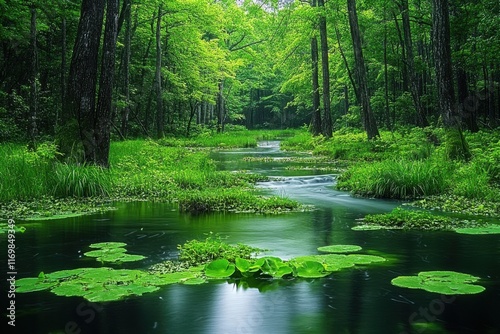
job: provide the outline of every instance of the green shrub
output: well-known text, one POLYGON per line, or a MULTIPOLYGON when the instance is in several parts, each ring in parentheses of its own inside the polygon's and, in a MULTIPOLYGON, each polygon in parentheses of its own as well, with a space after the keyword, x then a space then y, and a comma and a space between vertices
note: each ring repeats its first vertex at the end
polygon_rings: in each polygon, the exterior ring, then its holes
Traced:
POLYGON ((179 259, 190 264, 190 265, 195 266, 213 261, 219 259, 225 259, 231 262, 235 262, 236 258, 249 259, 263 250, 256 248, 241 244, 234 245, 230 245, 224 242, 220 236, 221 235, 210 233, 204 241, 192 240, 187 242, 182 245, 178 245, 179 253, 179 259))

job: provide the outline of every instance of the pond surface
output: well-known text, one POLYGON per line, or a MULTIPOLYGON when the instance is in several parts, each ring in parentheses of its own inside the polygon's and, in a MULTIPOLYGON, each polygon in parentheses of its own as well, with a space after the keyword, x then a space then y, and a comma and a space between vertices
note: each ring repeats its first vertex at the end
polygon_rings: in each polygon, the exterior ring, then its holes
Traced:
MULTIPOLYGON (((242 243, 267 249, 266 254, 288 259, 295 256, 317 254, 316 247, 334 244, 355 244, 363 247, 362 253, 386 256, 390 261, 386 264, 342 270, 322 279, 265 281, 254 287, 243 287, 224 281, 195 286, 181 285, 166 286, 155 292, 117 302, 91 304, 80 298, 59 297, 47 291, 16 295, 16 332, 23 333, 335 333, 500 333, 500 236, 470 236, 447 232, 371 231, 352 231, 355 221, 366 214, 388 212, 400 202, 352 198, 345 193, 334 190, 335 174, 329 174, 317 163, 318 169, 296 162, 287 161, 287 157, 308 157, 303 154, 293 154, 280 151, 277 142, 263 142, 257 148, 215 152, 212 157, 218 161, 221 170, 247 170, 280 177, 260 185, 262 192, 287 196, 317 207, 313 212, 276 215, 220 214, 193 216, 181 214, 171 205, 145 202, 118 204, 118 210, 98 215, 26 224, 27 232, 16 239, 18 278, 36 276, 41 271, 48 273, 58 270, 82 267, 98 266, 95 260, 81 257, 91 243, 106 241, 127 242, 128 252, 148 256, 139 266, 145 267, 177 256, 177 245, 211 232, 227 237, 229 243, 242 243), (426 270, 454 270, 479 276, 486 291, 477 295, 449 297, 418 290, 405 289, 392 286, 389 281, 399 275, 413 275, 426 270), (274 158, 269 161, 249 161, 243 157, 274 158), (415 321, 427 324, 426 328, 411 326, 415 321)), ((133 263, 124 267, 138 267, 133 263)), ((2 267, 7 268, 3 258, 2 267)))

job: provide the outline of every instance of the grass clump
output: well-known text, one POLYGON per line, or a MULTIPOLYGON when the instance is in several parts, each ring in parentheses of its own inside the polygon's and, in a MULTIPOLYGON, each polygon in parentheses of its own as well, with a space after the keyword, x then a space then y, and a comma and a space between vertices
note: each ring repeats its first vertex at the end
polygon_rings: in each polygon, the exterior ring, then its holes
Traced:
POLYGON ((204 241, 192 240, 187 242, 182 245, 178 245, 179 253, 179 260, 187 263, 192 266, 196 266, 220 259, 225 259, 232 262, 234 262, 237 258, 250 259, 264 250, 257 248, 242 244, 232 245, 225 243, 220 235, 210 232, 204 241))
POLYGON ((235 188, 237 189, 217 189, 217 191, 209 190, 204 190, 185 192, 180 196, 179 203, 180 210, 184 212, 197 213, 202 213, 220 211, 243 212, 275 213, 296 210, 300 207, 298 202, 286 198, 275 196, 269 197, 257 196, 246 190, 235 188))
POLYGON ((396 229, 408 229, 431 230, 446 230, 450 231, 459 228, 484 226, 484 223, 475 221, 464 220, 451 217, 438 215, 423 211, 406 210, 401 208, 395 208, 392 212, 383 214, 366 215, 363 220, 363 224, 381 227, 381 228, 396 229))
POLYGON ((354 195, 369 196, 379 198, 387 198, 402 199, 417 198, 442 193, 448 188, 449 182, 449 174, 451 171, 449 167, 431 160, 416 161, 400 160, 386 160, 378 162, 357 164, 348 169, 346 172, 339 177, 337 185, 339 189, 351 191, 354 195))

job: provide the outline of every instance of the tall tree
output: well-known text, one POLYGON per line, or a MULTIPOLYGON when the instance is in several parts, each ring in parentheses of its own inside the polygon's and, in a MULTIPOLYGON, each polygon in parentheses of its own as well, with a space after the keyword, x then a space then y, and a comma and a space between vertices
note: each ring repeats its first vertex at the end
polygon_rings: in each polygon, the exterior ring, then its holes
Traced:
MULTIPOLYGON (((316 35, 313 33, 311 40, 311 56, 312 78, 312 115, 311 128, 312 134, 316 136, 322 133, 321 111, 320 106, 319 76, 319 58, 318 43, 316 35)), ((312 0, 311 4, 313 8, 317 7, 317 0, 312 0)))
POLYGON ((156 64, 155 77, 156 99, 156 136, 161 139, 164 135, 164 115, 163 102, 162 79, 161 71, 162 67, 162 51, 161 36, 162 12, 163 4, 161 1, 158 8, 157 22, 156 25, 156 64))
POLYGON ((362 47, 361 39, 356 7, 356 0, 347 0, 350 27, 353 44, 355 59, 357 77, 359 94, 362 106, 362 119, 364 127, 367 133, 368 139, 373 139, 379 136, 379 132, 370 104, 370 97, 368 89, 368 82, 362 47))
POLYGON ((30 147, 35 150, 37 145, 36 142, 37 132, 38 94, 37 80, 38 72, 38 67, 37 65, 38 61, 37 38, 37 11, 35 5, 32 3, 30 7, 31 19, 30 37, 31 53, 31 64, 30 87, 30 101, 29 105, 30 113, 29 131, 30 147))
POLYGON ((332 135, 332 120, 330 104, 330 83, 329 62, 327 29, 325 7, 325 0, 318 0, 318 5, 321 10, 319 18, 319 28, 320 32, 322 68, 323 96, 323 109, 322 132, 325 137, 330 138, 332 135))
POLYGON ((449 5, 448 0, 432 0, 432 40, 434 47, 434 56, 439 107, 441 112, 444 126, 447 133, 447 152, 449 157, 453 159, 470 159, 470 153, 461 129, 461 123, 460 118, 455 101, 455 96, 453 82, 452 64, 450 40, 450 32, 449 5))
POLYGON ((79 141, 83 146, 85 162, 93 162, 95 158, 95 153, 96 147, 94 129, 96 92, 97 86, 98 62, 98 58, 104 14, 105 0, 83 0, 81 6, 81 11, 79 24, 71 62, 67 86, 68 88, 66 100, 67 105, 66 110, 68 115, 64 115, 63 131, 65 132, 60 140, 63 153, 71 153, 75 145, 79 141), (72 136, 76 129, 79 136, 78 140, 72 136))
POLYGON ((104 38, 103 45, 99 87, 99 92, 94 126, 95 130, 95 139, 96 145, 93 162, 104 167, 109 167, 110 132, 112 111, 112 101, 115 66, 115 57, 118 23, 119 0, 107 0, 106 19, 104 38))
POLYGON ((422 127, 428 126, 429 124, 426 117, 424 109, 421 102, 419 91, 417 74, 415 69, 414 60, 413 44, 411 32, 409 9, 408 0, 401 0, 399 4, 398 3, 402 17, 404 40, 404 46, 405 50, 407 75, 410 85, 410 91, 417 116, 417 124, 422 127))

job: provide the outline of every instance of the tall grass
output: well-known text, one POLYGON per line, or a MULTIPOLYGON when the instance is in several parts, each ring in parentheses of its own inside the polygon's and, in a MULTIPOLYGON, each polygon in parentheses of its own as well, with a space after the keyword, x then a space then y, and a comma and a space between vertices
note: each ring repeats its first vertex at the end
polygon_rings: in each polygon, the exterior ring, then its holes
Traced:
POLYGON ((379 162, 358 164, 348 169, 348 171, 339 178, 337 187, 341 189, 348 190, 356 194, 364 196, 370 196, 381 198, 408 199, 443 193, 447 190, 450 184, 452 170, 450 167, 432 160, 415 161, 401 160, 385 160, 379 162))
POLYGON ((56 158, 57 152, 54 144, 42 144, 37 152, 28 151, 25 147, 18 145, 0 145, 0 201, 37 199, 45 196, 68 197, 79 197, 106 196, 112 188, 109 172, 97 167, 89 166, 62 164, 56 158))

